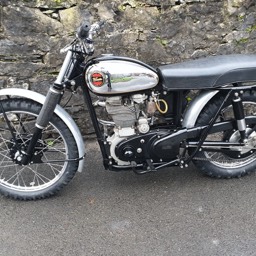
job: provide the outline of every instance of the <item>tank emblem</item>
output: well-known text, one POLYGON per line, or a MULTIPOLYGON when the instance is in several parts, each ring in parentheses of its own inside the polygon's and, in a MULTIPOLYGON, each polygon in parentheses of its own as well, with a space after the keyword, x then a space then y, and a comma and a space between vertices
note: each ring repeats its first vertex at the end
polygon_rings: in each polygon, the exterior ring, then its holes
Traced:
POLYGON ((92 84, 96 87, 100 87, 104 85, 104 78, 102 74, 98 72, 94 72, 96 73, 92 73, 91 76, 91 80, 92 84))

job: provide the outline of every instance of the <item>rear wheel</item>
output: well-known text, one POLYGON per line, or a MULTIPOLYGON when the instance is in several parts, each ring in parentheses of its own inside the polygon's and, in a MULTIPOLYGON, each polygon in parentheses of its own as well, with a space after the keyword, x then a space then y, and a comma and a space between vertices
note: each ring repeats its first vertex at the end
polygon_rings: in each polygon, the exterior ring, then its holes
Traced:
POLYGON ((44 129, 41 137, 36 144, 33 156, 29 164, 25 165, 20 164, 19 159, 25 151, 33 134, 33 130, 35 126, 36 119, 42 106, 30 100, 26 99, 12 99, 1 101, 2 106, 9 121, 9 127, 1 107, 0 108, 0 192, 5 195, 17 199, 30 200, 49 197, 58 191, 73 178, 78 166, 78 161, 65 161, 68 159, 74 159, 78 158, 78 152, 76 143, 69 129, 63 121, 58 116, 53 115, 48 126, 44 129))
MULTIPOLYGON (((256 151, 252 148, 255 147, 256 132, 252 132, 256 124, 256 123, 247 127, 246 131, 249 135, 249 147, 245 148, 240 151, 233 151, 219 152, 199 151, 195 157, 194 164, 205 174, 212 177, 221 178, 227 178, 240 177, 251 172, 256 170, 256 151)), ((217 111, 224 99, 224 97, 216 97, 205 107, 199 116, 195 126, 200 126, 208 124, 217 111)), ((240 132, 235 128, 233 129, 220 132, 208 135, 206 139, 208 141, 219 141, 217 142, 228 141, 234 143, 239 142, 240 138, 240 132)), ((246 92, 242 97, 245 115, 246 116, 256 116, 256 95, 246 92)), ((218 121, 222 121, 234 119, 232 106, 230 102, 224 106, 217 120, 218 121)))

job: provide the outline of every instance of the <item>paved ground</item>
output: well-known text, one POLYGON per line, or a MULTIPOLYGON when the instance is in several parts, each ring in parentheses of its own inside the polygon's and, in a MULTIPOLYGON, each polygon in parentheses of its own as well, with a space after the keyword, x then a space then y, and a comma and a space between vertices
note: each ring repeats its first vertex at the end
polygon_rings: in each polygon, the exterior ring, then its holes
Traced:
POLYGON ((128 172, 115 173, 106 171, 102 168, 99 151, 95 148, 95 143, 91 142, 88 148, 88 158, 85 170, 82 174, 78 174, 72 182, 55 197, 45 200, 33 202, 20 202, 0 197, 0 255, 6 256, 69 255, 81 256, 94 255, 140 255, 202 256, 221 255, 256 255, 256 219, 255 215, 256 207, 256 178, 255 174, 240 179, 226 180, 216 180, 202 176, 192 165, 188 169, 169 168, 159 172, 141 176, 128 172))

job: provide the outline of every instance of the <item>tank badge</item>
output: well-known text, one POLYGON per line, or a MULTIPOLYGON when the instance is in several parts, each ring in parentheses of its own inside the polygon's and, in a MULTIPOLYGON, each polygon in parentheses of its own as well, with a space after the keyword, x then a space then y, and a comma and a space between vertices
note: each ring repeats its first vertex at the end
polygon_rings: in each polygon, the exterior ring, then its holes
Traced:
POLYGON ((91 74, 91 80, 92 84, 96 87, 100 87, 103 86, 104 82, 104 78, 102 74, 98 72, 94 72, 96 73, 91 74))

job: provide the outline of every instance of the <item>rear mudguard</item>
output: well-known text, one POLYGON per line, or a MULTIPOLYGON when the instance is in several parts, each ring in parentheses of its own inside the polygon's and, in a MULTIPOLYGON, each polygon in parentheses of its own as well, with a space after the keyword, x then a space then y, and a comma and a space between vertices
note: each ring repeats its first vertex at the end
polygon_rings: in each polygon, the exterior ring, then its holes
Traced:
POLYGON ((182 125, 183 128, 192 128, 194 127, 199 115, 208 102, 220 91, 216 90, 214 91, 207 91, 203 92, 196 97, 189 105, 185 113, 184 119, 182 125))
MULTIPOLYGON (((85 149, 84 143, 79 129, 76 124, 72 118, 61 106, 57 105, 54 111, 55 114, 66 124, 73 136, 76 142, 78 148, 79 158, 84 158, 79 161, 78 169, 77 171, 81 172, 83 168, 84 161, 85 149)), ((5 89, 1 89, 0 92, 0 96, 14 96, 31 99, 32 100, 41 104, 44 104, 45 98, 45 96, 36 92, 28 90, 15 88, 9 88, 5 89)))

